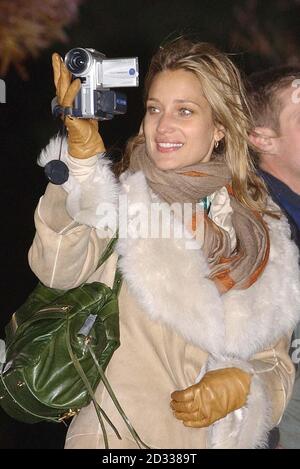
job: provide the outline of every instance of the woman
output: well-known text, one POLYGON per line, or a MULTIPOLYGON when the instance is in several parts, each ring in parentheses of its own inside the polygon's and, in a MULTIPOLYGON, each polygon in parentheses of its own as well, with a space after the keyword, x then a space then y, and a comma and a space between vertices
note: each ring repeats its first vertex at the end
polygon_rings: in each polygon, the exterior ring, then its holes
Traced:
MULTIPOLYGON (((239 73, 229 59, 208 44, 179 39, 159 49, 152 60, 146 82, 146 111, 139 135, 128 144, 129 166, 117 182, 103 156, 104 146, 95 122, 67 117, 68 149, 64 147, 63 158, 70 168, 70 179, 61 187, 49 185, 36 210, 36 234, 29 256, 32 270, 48 286, 67 289, 86 281, 98 280, 112 285, 117 261, 123 274, 123 283, 119 298, 121 345, 109 363, 106 374, 126 414, 144 442, 151 448, 255 448, 265 445, 268 431, 280 420, 293 386, 294 367, 288 356, 290 333, 299 318, 299 278, 296 249, 291 240, 286 219, 273 216, 274 206, 267 199, 264 187, 255 174, 248 152, 248 110, 239 73), (99 269, 95 271, 101 252, 116 229, 116 209, 119 204, 119 237, 116 253, 99 269), (171 220, 169 233, 165 233, 166 214, 171 220)), ((93 406, 87 406, 71 423, 66 442, 66 448, 103 448, 103 438, 93 406)), ((110 448, 136 448, 135 443, 104 388, 101 384, 96 392, 98 400, 122 435, 120 442, 108 427, 110 448)), ((70 77, 58 54, 53 55, 55 83, 58 99, 63 107, 71 106, 80 85, 76 79, 70 86, 70 77)), ((54 139, 41 155, 41 165, 57 156, 60 142, 54 139)))

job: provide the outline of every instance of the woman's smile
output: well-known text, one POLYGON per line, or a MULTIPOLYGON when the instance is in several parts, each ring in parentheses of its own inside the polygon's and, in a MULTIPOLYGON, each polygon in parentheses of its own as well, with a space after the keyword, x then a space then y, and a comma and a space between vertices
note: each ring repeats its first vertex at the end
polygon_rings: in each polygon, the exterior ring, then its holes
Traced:
POLYGON ((158 151, 161 153, 171 153, 179 150, 183 147, 183 143, 171 142, 156 142, 156 146, 158 151))

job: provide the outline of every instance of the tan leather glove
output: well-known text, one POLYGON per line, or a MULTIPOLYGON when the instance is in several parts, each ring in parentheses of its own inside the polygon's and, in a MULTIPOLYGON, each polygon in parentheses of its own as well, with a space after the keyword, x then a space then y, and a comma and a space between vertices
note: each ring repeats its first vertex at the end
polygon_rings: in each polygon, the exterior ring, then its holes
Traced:
POLYGON ((224 417, 229 413, 245 405, 250 388, 251 378, 250 374, 238 368, 228 368, 210 371, 206 373, 200 382, 182 391, 176 391, 172 393, 171 407, 174 411, 174 414, 177 419, 182 420, 184 425, 190 427, 205 427, 209 426, 216 421, 224 417))
MULTIPOLYGON (((68 132, 68 151, 71 156, 81 159, 85 159, 105 151, 105 147, 101 137, 98 131, 98 121, 94 119, 79 119, 69 116, 67 116, 65 121, 68 132)), ((54 80, 58 102, 62 107, 71 107, 81 85, 79 78, 71 82, 72 75, 67 69, 61 57, 56 52, 52 56, 52 61, 54 76, 54 80)))

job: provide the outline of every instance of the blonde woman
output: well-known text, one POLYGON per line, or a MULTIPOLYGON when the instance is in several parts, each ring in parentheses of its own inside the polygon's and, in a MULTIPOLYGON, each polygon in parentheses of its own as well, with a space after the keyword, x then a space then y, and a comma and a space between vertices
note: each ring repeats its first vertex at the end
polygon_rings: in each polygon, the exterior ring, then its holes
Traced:
MULTIPOLYGON (((129 142, 120 177, 117 181, 104 155, 105 148, 95 121, 67 118, 68 140, 63 149, 63 158, 70 170, 69 180, 62 186, 49 185, 38 206, 35 217, 37 231, 29 256, 32 269, 44 284, 56 288, 68 289, 84 282, 97 280, 112 285, 117 262, 123 274, 123 283, 119 298, 121 344, 108 365, 106 375, 125 412, 143 441, 151 448, 254 448, 265 446, 268 432, 280 419, 290 396, 293 384, 294 366, 288 355, 290 332, 299 319, 299 278, 296 248, 290 240, 289 227, 284 217, 278 218, 261 182, 255 173, 248 149, 249 116, 239 72, 227 57, 206 43, 194 43, 182 38, 161 47, 152 59, 146 81, 146 110, 140 133, 129 142), (101 269, 95 270, 101 252, 118 227, 119 235, 116 251, 101 269), (164 221, 168 218, 170 231, 165 230, 164 221)), ((66 448, 104 448, 103 437, 95 411, 91 405, 80 411, 68 430, 66 448)), ((122 441, 108 428, 110 448, 136 448, 135 443, 104 388, 100 383, 96 393, 98 401, 121 433, 122 441)), ((59 56, 53 55, 54 76, 58 99, 62 106, 71 106, 80 85, 77 79, 70 84, 70 76, 59 56)), ((41 165, 57 156, 59 141, 54 139, 41 154, 41 165)))

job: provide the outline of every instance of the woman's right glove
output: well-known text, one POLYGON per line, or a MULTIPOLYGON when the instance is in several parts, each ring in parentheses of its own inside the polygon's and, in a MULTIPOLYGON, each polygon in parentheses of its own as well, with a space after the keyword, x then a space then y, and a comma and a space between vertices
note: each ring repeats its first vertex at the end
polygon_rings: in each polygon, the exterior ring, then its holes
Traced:
MULTIPOLYGON (((94 119, 79 119, 71 116, 67 116, 65 122, 68 132, 68 148, 69 154, 73 157, 81 159, 85 159, 105 151, 105 147, 102 139, 98 131, 98 121, 94 119)), ((79 79, 71 81, 72 74, 67 69, 61 57, 56 52, 52 56, 52 62, 54 74, 54 80, 58 102, 62 107, 72 107, 74 99, 80 89, 81 83, 79 79)))

